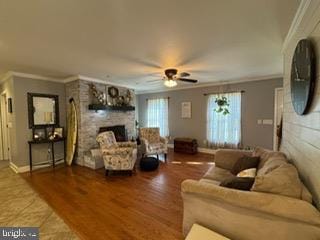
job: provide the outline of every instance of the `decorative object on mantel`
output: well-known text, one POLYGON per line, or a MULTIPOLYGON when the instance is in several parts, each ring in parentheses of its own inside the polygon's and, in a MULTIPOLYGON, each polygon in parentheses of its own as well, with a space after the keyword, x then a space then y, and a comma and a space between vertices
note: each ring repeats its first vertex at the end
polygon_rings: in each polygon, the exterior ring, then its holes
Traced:
POLYGON ((215 103, 216 103, 218 107, 214 110, 216 111, 214 112, 221 113, 224 115, 230 114, 228 107, 229 107, 229 103, 228 99, 224 96, 220 97, 217 97, 215 101, 215 103))
POLYGON ((125 95, 120 95, 119 93, 119 89, 113 86, 109 87, 108 88, 105 93, 101 91, 97 90, 96 86, 94 84, 90 84, 90 88, 92 92, 94 97, 98 100, 99 104, 90 104, 89 106, 89 110, 96 110, 94 111, 103 110, 125 111, 131 111, 135 110, 135 107, 131 105, 133 97, 132 94, 131 90, 127 89, 125 95), (106 98, 106 94, 107 92, 107 96, 106 98))
POLYGON ((97 99, 100 104, 106 104, 106 97, 105 93, 102 92, 97 90, 97 89, 95 85, 91 83, 89 86, 90 86, 92 92, 94 97, 97 99))

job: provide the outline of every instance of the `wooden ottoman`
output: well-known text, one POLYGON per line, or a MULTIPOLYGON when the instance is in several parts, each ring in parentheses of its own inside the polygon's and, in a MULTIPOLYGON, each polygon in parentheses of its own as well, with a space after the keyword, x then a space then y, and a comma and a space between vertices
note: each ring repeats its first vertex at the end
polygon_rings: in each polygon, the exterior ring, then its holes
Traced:
POLYGON ((174 141, 174 152, 178 152, 183 153, 193 154, 197 153, 197 147, 198 145, 196 139, 186 138, 175 138, 174 141))

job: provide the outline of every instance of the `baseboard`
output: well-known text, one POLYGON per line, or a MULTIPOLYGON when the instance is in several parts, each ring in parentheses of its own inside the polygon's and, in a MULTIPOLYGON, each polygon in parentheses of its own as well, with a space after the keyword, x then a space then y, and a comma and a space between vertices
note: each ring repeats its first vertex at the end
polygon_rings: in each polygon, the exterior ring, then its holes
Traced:
MULTIPOLYGON (((10 162, 10 165, 9 165, 12 170, 16 173, 20 173, 29 172, 30 170, 30 166, 28 165, 19 167, 14 164, 15 163, 10 162)), ((48 167, 48 165, 45 165, 41 166, 36 166, 32 169, 38 169, 48 167)), ((64 163, 64 161, 59 161, 61 162, 57 162, 56 165, 58 165, 64 163)))
MULTIPOLYGON (((198 152, 202 153, 213 154, 213 155, 215 154, 217 150, 213 149, 205 148, 200 148, 199 146, 198 151, 198 152)), ((174 144, 168 144, 168 148, 172 148, 172 149, 174 148, 174 144)))

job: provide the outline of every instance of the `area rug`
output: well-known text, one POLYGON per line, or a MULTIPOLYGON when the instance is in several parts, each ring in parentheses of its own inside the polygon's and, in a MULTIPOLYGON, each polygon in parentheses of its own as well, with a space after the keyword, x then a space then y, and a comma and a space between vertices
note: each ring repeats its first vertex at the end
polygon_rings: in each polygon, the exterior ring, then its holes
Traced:
POLYGON ((9 167, 0 168, 0 227, 39 227, 39 231, 40 239, 67 240, 79 239, 64 222, 45 201, 41 199, 38 195, 19 174, 14 173, 9 167))

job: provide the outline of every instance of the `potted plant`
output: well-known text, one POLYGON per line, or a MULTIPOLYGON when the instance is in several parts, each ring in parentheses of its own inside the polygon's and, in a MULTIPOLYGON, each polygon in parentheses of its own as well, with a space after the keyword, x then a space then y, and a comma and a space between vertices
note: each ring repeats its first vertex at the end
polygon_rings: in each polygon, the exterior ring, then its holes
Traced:
POLYGON ((228 107, 229 107, 229 103, 228 99, 224 96, 216 98, 215 103, 217 104, 217 108, 214 110, 218 113, 222 113, 224 115, 230 114, 228 107))

